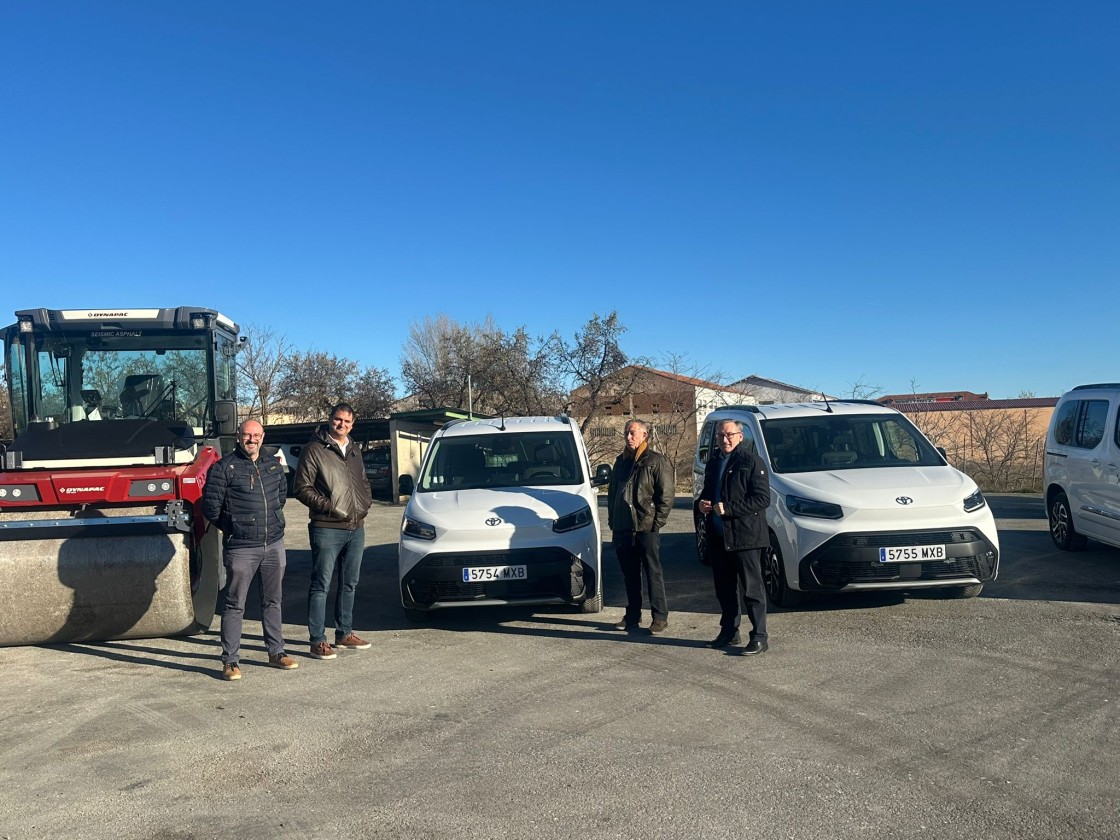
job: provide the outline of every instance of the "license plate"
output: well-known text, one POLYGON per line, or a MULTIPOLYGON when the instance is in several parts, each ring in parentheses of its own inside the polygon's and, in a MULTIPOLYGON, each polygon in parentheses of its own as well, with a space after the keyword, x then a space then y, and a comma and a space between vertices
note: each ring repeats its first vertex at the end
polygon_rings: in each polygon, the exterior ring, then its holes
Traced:
POLYGON ((509 566, 467 567, 462 570, 463 582, 478 582, 527 579, 527 566, 523 565, 509 566))
POLYGON ((946 545, 923 545, 921 546, 897 547, 880 547, 879 552, 879 559, 880 563, 937 561, 946 559, 946 545))

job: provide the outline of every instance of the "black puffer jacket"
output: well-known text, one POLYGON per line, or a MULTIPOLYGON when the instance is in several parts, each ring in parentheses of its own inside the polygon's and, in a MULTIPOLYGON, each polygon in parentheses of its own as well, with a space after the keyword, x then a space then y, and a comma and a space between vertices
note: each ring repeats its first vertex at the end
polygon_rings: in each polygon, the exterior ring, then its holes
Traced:
POLYGON ((675 496, 675 470, 668 458, 647 447, 634 460, 625 452, 619 455, 613 468, 608 493, 608 524, 612 531, 659 532, 666 522, 673 505, 675 496))
POLYGON ((372 494, 365 472, 362 453, 352 438, 344 455, 340 447, 328 434, 326 426, 321 426, 304 449, 299 460, 293 483, 293 492, 297 499, 309 508, 311 526, 354 530, 362 526, 367 513, 372 504, 372 494))
POLYGON ((249 458, 238 446, 234 451, 224 457, 208 471, 203 494, 202 506, 203 516, 223 531, 223 545, 227 548, 239 548, 269 545, 283 538, 285 525, 283 509, 286 498, 286 482, 282 466, 277 457, 261 452, 256 462, 249 458))
MULTIPOLYGON (((737 551, 769 547, 766 513, 771 497, 768 472, 763 461, 749 446, 741 443, 727 456, 730 460, 723 474, 720 496, 726 512, 721 518, 723 523, 723 546, 726 551, 737 551)), ((702 500, 713 501, 723 459, 713 454, 706 466, 702 500)), ((706 529, 710 539, 719 538, 713 527, 706 529)))

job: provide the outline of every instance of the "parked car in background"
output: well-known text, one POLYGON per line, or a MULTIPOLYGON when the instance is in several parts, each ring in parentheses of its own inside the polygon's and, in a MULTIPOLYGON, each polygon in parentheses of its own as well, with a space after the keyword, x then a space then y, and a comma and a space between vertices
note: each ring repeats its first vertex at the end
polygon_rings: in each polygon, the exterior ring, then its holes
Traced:
POLYGON ((287 493, 290 498, 294 495, 294 476, 304 444, 294 444, 282 443, 280 444, 266 444, 265 450, 278 458, 284 471, 287 485, 287 493))
POLYGON ((1084 547, 1088 537, 1120 548, 1120 382, 1077 386, 1060 398, 1051 418, 1046 440, 1043 489, 1052 541, 1061 550, 1076 550, 1084 547))
POLYGON ((707 461, 717 450, 713 436, 718 423, 729 418, 742 423, 745 445, 754 447, 769 469, 772 499, 767 515, 771 546, 762 566, 770 600, 783 607, 795 604, 808 592, 834 593, 885 590, 934 590, 947 597, 975 597, 998 574, 999 544, 994 518, 976 482, 953 466, 904 415, 892 408, 868 401, 849 400, 793 404, 727 407, 709 414, 702 425, 694 461, 694 518, 698 552, 704 561, 707 522, 697 505, 707 461))
POLYGON ((389 446, 377 446, 363 453, 364 470, 372 491, 374 495, 388 495, 391 488, 391 451, 389 446))

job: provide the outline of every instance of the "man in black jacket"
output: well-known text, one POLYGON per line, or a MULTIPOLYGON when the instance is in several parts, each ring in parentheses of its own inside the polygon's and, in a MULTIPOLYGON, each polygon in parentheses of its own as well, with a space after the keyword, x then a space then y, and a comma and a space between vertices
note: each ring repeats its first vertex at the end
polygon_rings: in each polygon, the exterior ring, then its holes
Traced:
POLYGON ((668 608, 659 553, 660 530, 665 524, 672 508, 675 495, 674 469, 670 460, 648 447, 648 428, 642 420, 629 420, 624 429, 625 447, 614 463, 608 494, 608 521, 613 534, 612 542, 623 574, 627 596, 627 606, 624 618, 613 626, 619 630, 630 630, 639 627, 642 608, 641 578, 644 570, 652 616, 649 632, 657 634, 668 627, 668 608))
POLYGON ((312 569, 308 609, 308 623, 312 657, 324 660, 337 658, 336 647, 354 650, 368 649, 372 645, 353 632, 353 609, 364 549, 364 520, 372 503, 371 489, 365 473, 362 454, 350 435, 356 415, 351 405, 342 402, 332 409, 328 423, 318 429, 301 454, 293 482, 294 495, 310 509, 309 533, 312 556, 312 569), (326 599, 337 567, 338 583, 335 604, 335 646, 326 640, 326 599))
POLYGON ((260 574, 262 624, 270 666, 288 670, 298 668, 296 661, 285 654, 282 632, 282 582, 286 565, 283 507, 286 499, 286 483, 281 464, 277 458, 261 451, 264 435, 263 425, 254 420, 245 420, 238 429, 238 447, 209 470, 203 493, 203 516, 223 531, 223 559, 227 576, 225 603, 221 618, 223 680, 240 680, 239 651, 245 605, 249 587, 255 575, 260 574))
POLYGON ((743 652, 747 654, 760 654, 768 649, 766 622, 766 595, 761 566, 761 550, 769 545, 765 513, 770 503, 769 479, 764 463, 751 446, 744 444, 742 426, 735 420, 722 420, 716 428, 719 457, 710 457, 705 472, 704 486, 699 503, 699 511, 709 518, 707 533, 707 552, 711 562, 716 593, 721 609, 720 633, 709 643, 714 649, 740 643, 740 614, 739 587, 752 630, 749 641, 743 652))

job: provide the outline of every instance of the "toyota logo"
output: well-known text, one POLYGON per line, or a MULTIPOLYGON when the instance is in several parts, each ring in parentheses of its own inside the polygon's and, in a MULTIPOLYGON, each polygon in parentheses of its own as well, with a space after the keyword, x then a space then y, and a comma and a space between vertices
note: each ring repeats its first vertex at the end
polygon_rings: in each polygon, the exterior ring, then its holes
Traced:
POLYGON ((912 504, 913 500, 911 497, 905 496, 901 496, 894 499, 897 503, 904 506, 912 504))
POLYGON ((485 520, 485 524, 492 527, 496 526, 502 523, 501 519, 496 517, 492 517, 485 520))

